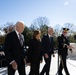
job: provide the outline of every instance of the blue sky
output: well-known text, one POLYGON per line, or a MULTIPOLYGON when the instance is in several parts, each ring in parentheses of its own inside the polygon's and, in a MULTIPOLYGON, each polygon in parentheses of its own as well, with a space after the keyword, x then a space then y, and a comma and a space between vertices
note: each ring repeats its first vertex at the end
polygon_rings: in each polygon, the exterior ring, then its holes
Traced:
POLYGON ((63 24, 68 22, 73 23, 76 25, 76 0, 0 0, 0 26, 7 23, 8 22, 12 22, 17 23, 15 22, 19 20, 24 21, 24 23, 28 26, 30 26, 33 20, 39 17, 47 17, 49 19, 50 23, 51 26, 55 26, 57 24, 63 25, 63 24))

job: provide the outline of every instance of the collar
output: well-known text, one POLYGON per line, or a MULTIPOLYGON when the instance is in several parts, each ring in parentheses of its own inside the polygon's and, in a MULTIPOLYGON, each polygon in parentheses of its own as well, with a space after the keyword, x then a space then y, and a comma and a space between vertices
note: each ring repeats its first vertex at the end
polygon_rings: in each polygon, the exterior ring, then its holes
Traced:
POLYGON ((16 29, 15 31, 19 39, 19 33, 16 29))
POLYGON ((48 34, 49 37, 54 37, 52 35, 48 34))
POLYGON ((16 29, 15 31, 18 36, 19 33, 16 29))

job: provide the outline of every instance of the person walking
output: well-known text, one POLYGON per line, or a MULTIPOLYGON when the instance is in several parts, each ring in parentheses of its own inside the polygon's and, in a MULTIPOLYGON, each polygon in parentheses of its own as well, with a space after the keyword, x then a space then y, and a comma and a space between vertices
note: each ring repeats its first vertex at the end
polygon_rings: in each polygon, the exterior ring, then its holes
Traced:
POLYGON ((60 59, 61 59, 59 68, 58 73, 58 75, 64 75, 62 73, 63 67, 64 69, 64 70, 66 74, 66 75, 70 75, 69 70, 68 72, 66 61, 68 53, 68 48, 72 53, 72 48, 73 48, 70 44, 68 39, 67 34, 69 30, 68 28, 63 28, 63 32, 62 32, 61 36, 58 37, 58 52, 60 59))
POLYGON ((14 75, 16 70, 18 70, 19 74, 20 75, 26 75, 25 70, 25 63, 26 61, 24 53, 24 38, 22 34, 21 34, 24 30, 25 27, 23 22, 22 21, 18 21, 15 26, 15 30, 7 34, 6 38, 5 39, 4 50, 7 61, 8 69, 8 75, 14 75))
POLYGON ((40 75, 44 75, 46 72, 46 75, 50 75, 49 72, 50 70, 51 58, 52 53, 54 57, 54 46, 53 33, 53 31, 54 33, 53 28, 49 27, 48 29, 48 33, 47 34, 43 36, 42 41, 42 51, 43 49, 42 53, 44 58, 45 64, 40 74, 40 75))

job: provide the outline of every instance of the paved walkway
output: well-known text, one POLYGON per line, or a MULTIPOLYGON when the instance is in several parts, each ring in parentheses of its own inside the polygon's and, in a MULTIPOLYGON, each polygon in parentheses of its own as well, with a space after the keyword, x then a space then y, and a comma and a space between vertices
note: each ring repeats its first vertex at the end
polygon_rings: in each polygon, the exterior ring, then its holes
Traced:
MULTIPOLYGON (((67 61, 68 71, 69 69, 70 75, 76 75, 76 57, 71 57, 73 58, 68 58, 67 61)), ((57 69, 58 69, 57 66, 58 68, 57 63, 57 55, 56 53, 54 59, 52 56, 52 59, 50 71, 50 75, 56 75, 57 69)), ((7 68, 0 68, 0 75, 7 75, 7 68)), ((45 63, 46 62, 44 62, 40 64, 40 71, 41 71, 45 63)), ((28 66, 27 65, 26 70, 27 75, 28 75, 29 71, 30 71, 30 67, 28 66)), ((18 75, 18 71, 16 71, 15 75, 18 75)), ((65 75, 65 73, 63 69, 63 74, 65 75)))

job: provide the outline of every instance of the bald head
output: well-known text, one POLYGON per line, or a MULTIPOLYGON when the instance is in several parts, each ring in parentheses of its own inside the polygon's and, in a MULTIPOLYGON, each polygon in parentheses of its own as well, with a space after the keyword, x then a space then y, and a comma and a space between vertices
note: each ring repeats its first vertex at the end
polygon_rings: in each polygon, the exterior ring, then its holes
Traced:
POLYGON ((49 27, 48 30, 48 34, 53 35, 54 30, 52 29, 54 28, 49 27))
POLYGON ((22 33, 24 31, 25 25, 24 27, 24 22, 20 21, 18 21, 15 26, 15 29, 20 33, 22 33))

